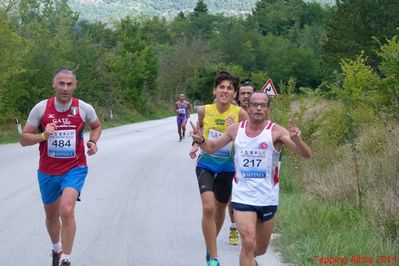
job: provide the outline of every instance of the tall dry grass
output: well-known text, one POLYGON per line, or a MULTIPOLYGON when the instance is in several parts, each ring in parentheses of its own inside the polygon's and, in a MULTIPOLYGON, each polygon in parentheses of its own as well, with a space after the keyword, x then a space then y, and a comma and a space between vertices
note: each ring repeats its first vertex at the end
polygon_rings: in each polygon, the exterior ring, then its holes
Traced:
POLYGON ((312 160, 299 161, 300 177, 306 191, 315 197, 338 203, 348 203, 371 214, 374 218, 380 232, 387 239, 399 241, 399 141, 398 137, 399 125, 391 120, 388 127, 386 121, 381 121, 368 110, 360 109, 352 115, 356 119, 354 128, 350 128, 345 122, 345 114, 341 106, 333 102, 328 103, 324 102, 311 101, 306 103, 302 103, 301 107, 294 110, 296 116, 300 116, 302 121, 301 126, 305 139, 310 141, 314 155, 312 160), (352 140, 347 138, 349 130, 356 131, 352 140))
POLYGON ((399 249, 399 138, 399 126, 397 122, 382 120, 366 107, 355 109, 349 116, 344 105, 337 102, 306 98, 297 100, 289 106, 285 98, 274 102, 273 120, 283 125, 287 125, 288 117, 298 117, 299 123, 303 138, 312 147, 313 157, 309 160, 303 160, 284 149, 280 182, 281 194, 279 210, 275 229, 279 236, 272 244, 282 253, 285 262, 295 265, 321 265, 313 260, 315 256, 333 257, 338 256, 350 259, 354 256, 368 255, 373 258, 373 265, 377 263, 377 256, 397 256, 399 249))

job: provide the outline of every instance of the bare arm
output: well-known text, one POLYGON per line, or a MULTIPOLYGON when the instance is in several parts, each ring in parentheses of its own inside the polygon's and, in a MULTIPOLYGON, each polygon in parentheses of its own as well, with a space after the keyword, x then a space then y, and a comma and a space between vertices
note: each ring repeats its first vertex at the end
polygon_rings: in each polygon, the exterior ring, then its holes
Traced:
POLYGON ((175 103, 175 113, 178 114, 178 105, 179 104, 175 103))
MULTIPOLYGON (((200 130, 202 136, 203 133, 203 122, 205 114, 205 106, 200 106, 198 109, 197 116, 198 114, 198 118, 197 125, 198 123, 200 130)), ((196 143, 194 143, 189 153, 190 157, 193 159, 194 159, 198 156, 196 154, 198 150, 198 144, 196 143)))
POLYGON ((301 131, 295 126, 290 126, 288 131, 286 128, 276 125, 273 129, 273 135, 275 135, 275 137, 273 137, 274 142, 274 144, 275 142, 277 147, 279 142, 287 146, 290 150, 294 152, 300 156, 307 159, 311 157, 312 153, 310 147, 301 139, 300 134, 301 136, 301 131))
POLYGON ((97 142, 101 134, 102 127, 100 122, 97 118, 94 122, 89 124, 90 130, 90 136, 88 141, 87 144, 88 149, 87 152, 88 155, 92 155, 96 153, 98 149, 97 148, 97 142))
POLYGON ((203 135, 198 123, 195 125, 190 121, 193 130, 190 135, 197 144, 205 151, 210 154, 215 152, 219 150, 223 147, 227 145, 230 141, 234 140, 238 129, 238 123, 229 126, 225 132, 219 137, 217 139, 211 140, 206 140, 203 135))
POLYGON ((56 128, 56 124, 52 123, 47 124, 45 129, 43 133, 37 133, 37 127, 27 122, 20 137, 19 143, 23 146, 27 146, 34 145, 43 141, 47 140, 49 136, 53 134, 56 128))

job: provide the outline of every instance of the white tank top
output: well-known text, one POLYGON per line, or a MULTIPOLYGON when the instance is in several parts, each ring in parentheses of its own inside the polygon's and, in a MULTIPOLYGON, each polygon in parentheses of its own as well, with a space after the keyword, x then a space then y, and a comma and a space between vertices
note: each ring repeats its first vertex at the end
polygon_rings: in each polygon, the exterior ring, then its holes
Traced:
POLYGON ((272 129, 275 124, 270 121, 262 132, 257 137, 248 137, 245 131, 248 121, 240 122, 235 142, 235 174, 232 191, 232 202, 256 206, 277 206, 279 197, 279 183, 278 179, 279 169, 279 159, 281 151, 276 151, 273 145, 272 134, 272 129))

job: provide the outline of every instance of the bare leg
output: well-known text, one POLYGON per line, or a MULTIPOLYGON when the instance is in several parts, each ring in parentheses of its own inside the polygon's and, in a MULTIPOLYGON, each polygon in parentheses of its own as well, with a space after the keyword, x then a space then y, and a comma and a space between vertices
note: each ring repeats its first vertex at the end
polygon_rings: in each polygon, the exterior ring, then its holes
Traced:
POLYGON ((235 223, 234 218, 233 211, 234 213, 231 201, 231 197, 228 204, 228 210, 230 219, 232 224, 235 223))
POLYGON ((181 132, 181 128, 182 128, 180 123, 178 123, 178 132, 179 138, 182 138, 181 132))
POLYGON ((276 215, 274 215, 274 217, 270 220, 266 222, 262 223, 258 220, 257 222, 256 237, 256 244, 255 255, 258 256, 265 254, 270 241, 271 236, 274 222, 276 215))
POLYGON ((45 204, 44 207, 46 218, 45 223, 46 221, 46 227, 52 243, 55 244, 59 242, 60 240, 61 225, 60 218, 59 210, 60 202, 60 198, 59 198, 53 203, 49 204, 45 204))
POLYGON ((185 119, 182 124, 181 127, 182 137, 185 137, 186 125, 187 119, 185 119))
POLYGON ((257 217, 255 212, 245 211, 241 211, 235 210, 234 213, 237 228, 240 234, 241 241, 240 262, 240 266, 251 266, 255 265, 255 255, 256 239, 257 217))
POLYGON ((225 212, 227 204, 226 203, 222 203, 215 199, 216 205, 215 219, 216 227, 216 236, 218 235, 223 225, 225 218, 225 212))
POLYGON ((208 191, 201 194, 202 205, 203 209, 202 224, 202 229, 207 249, 211 257, 217 257, 217 248, 216 244, 217 228, 215 220, 215 216, 216 210, 215 204, 216 200, 212 191, 208 191))
POLYGON ((76 226, 74 213, 75 209, 76 202, 78 195, 78 191, 72 188, 65 188, 62 193, 60 207, 60 214, 62 223, 61 230, 61 237, 62 241, 63 253, 67 254, 71 254, 74 240, 76 231, 76 226))

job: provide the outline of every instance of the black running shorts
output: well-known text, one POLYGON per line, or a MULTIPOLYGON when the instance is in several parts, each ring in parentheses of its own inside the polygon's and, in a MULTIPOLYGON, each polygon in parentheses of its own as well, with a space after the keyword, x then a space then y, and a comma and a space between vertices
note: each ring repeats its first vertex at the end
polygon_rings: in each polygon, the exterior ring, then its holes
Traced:
POLYGON ((227 172, 215 173, 209 170, 200 167, 196 167, 196 171, 200 193, 201 194, 207 191, 213 191, 216 199, 222 203, 228 203, 231 195, 232 185, 232 181, 234 176, 234 172, 227 172))

